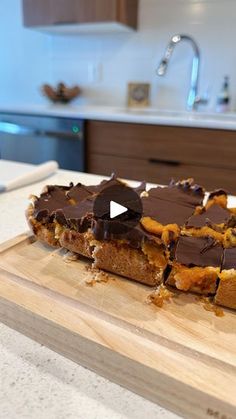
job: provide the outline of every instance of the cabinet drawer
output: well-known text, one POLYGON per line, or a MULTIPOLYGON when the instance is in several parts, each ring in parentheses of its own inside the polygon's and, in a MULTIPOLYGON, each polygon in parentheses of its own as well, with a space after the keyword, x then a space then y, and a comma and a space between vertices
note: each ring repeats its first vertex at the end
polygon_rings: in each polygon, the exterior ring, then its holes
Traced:
POLYGON ((235 182, 236 170, 226 169, 216 169, 207 167, 184 164, 173 166, 157 162, 153 163, 147 160, 111 156, 92 153, 90 156, 88 164, 88 172, 103 175, 110 175, 113 171, 120 177, 137 180, 144 180, 155 183, 164 184, 168 184, 171 178, 177 180, 192 177, 198 183, 204 186, 208 190, 212 190, 218 188, 223 188, 227 190, 232 194, 236 194, 236 184, 235 182))
POLYGON ((142 158, 144 159, 155 158, 160 160, 173 161, 190 165, 198 165, 210 167, 226 168, 236 169, 236 131, 231 131, 181 127, 177 127, 137 124, 96 121, 89 121, 87 125, 88 152, 133 158, 142 158))

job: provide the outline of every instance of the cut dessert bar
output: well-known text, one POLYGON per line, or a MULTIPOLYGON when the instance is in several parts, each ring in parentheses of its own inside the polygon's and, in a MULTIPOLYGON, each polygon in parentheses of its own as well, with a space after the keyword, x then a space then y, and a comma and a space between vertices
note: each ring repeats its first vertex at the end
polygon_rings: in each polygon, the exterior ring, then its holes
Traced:
POLYGON ((150 285, 159 284, 163 278, 167 263, 165 245, 177 237, 179 233, 181 224, 195 211, 196 207, 202 204, 204 193, 202 188, 197 185, 193 185, 193 180, 171 183, 167 188, 154 188, 149 191, 147 196, 141 197, 144 210, 144 218, 129 233, 119 237, 114 237, 110 232, 111 221, 108 223, 101 218, 97 219, 92 213, 95 196, 90 196, 73 207, 68 206, 61 211, 56 211, 56 220, 59 228, 55 231, 59 232, 59 242, 64 247, 84 255, 94 258, 94 266, 113 272, 150 285), (92 223, 87 225, 87 232, 85 235, 84 226, 88 220, 92 223), (157 223, 163 231, 156 230, 157 223), (162 226, 156 219, 163 221, 162 226), (150 228, 150 221, 155 228, 150 228), (86 252, 84 250, 83 239, 85 243, 86 252), (92 215, 92 220, 88 217, 92 215))
MULTIPOLYGON (((133 228, 123 237, 118 238, 113 236, 108 229, 108 223, 101 218, 96 220, 93 210, 94 202, 99 192, 100 196, 106 188, 117 185, 122 185, 127 188, 125 184, 113 176, 110 180, 101 182, 101 184, 96 186, 84 186, 80 184, 68 187, 65 192, 60 191, 59 199, 53 189, 57 187, 50 187, 50 194, 45 198, 43 193, 39 198, 35 198, 33 203, 28 211, 28 216, 30 224, 33 228, 34 234, 40 239, 52 245, 58 245, 64 248, 95 260, 93 266, 116 273, 149 285, 155 285, 161 282, 167 263, 165 256, 165 249, 158 238, 144 230, 139 223, 133 228), (43 228, 46 233, 43 237, 40 232, 43 228), (53 240, 49 240, 49 233, 53 236, 53 240), (57 198, 55 203, 55 194, 57 198)), ((145 183, 141 183, 139 187, 134 189, 136 193, 141 194, 145 189, 145 183)))
POLYGON ((40 240, 46 243, 51 246, 58 247, 59 243, 55 236, 55 232, 54 215, 56 210, 62 206, 70 205, 70 201, 66 194, 69 190, 71 186, 63 186, 52 185, 44 187, 45 188, 39 197, 31 195, 31 202, 27 210, 26 215, 27 219, 32 230, 36 237, 40 240))
POLYGON ((177 289, 184 291, 191 291, 207 295, 216 293, 217 282, 220 271, 221 261, 223 254, 223 250, 222 246, 209 237, 193 237, 181 236, 179 239, 174 252, 172 264, 172 268, 167 280, 167 285, 176 286, 177 289))
MULTIPOLYGON (((102 217, 102 207, 100 217, 95 216, 93 212, 94 203, 97 196, 96 194, 86 198, 75 206, 68 206, 61 210, 56 211, 55 217, 57 225, 56 231, 58 235, 60 244, 64 247, 68 249, 94 259, 94 267, 103 269, 149 285, 155 285, 161 282, 167 263, 165 256, 165 249, 158 238, 154 237, 149 233, 145 231, 139 223, 124 234, 114 235, 114 225, 112 220, 108 221, 102 217)), ((122 227, 127 226, 128 222, 120 223, 119 228, 122 232, 122 227)), ((141 192, 143 191, 142 183, 136 191, 141 192)), ((126 185, 123 185, 124 189, 128 189, 126 185)), ((101 190, 100 197, 103 195, 101 190)))
MULTIPOLYGON (((94 209, 95 201, 98 195, 102 196, 103 191, 107 189, 118 185, 127 188, 125 184, 113 176, 107 181, 102 181, 99 185, 86 187, 91 193, 80 200, 76 188, 68 192, 68 196, 74 200, 74 205, 68 205, 57 210, 54 215, 56 228, 55 229, 56 235, 62 247, 68 248, 70 250, 83 254, 81 246, 84 237, 87 250, 88 246, 92 240, 103 234, 101 230, 99 233, 97 226, 99 222, 95 222, 94 209)), ((136 190, 141 193, 145 189, 145 185, 143 182, 136 190)), ((93 246, 90 246, 89 252, 85 250, 86 256, 92 257, 93 246)))
POLYGON ((205 295, 215 295, 215 303, 236 309, 236 209, 227 209, 227 193, 222 190, 212 191, 203 207, 204 192, 203 188, 194 184, 192 179, 185 181, 171 182, 169 186, 153 188, 146 192, 144 183, 134 190, 141 198, 143 209, 141 219, 131 228, 126 229, 130 220, 114 220, 120 233, 114 233, 113 220, 104 218, 105 210, 102 204, 97 213, 94 209, 97 196, 103 197, 107 188, 118 185, 125 189, 131 189, 123 182, 113 176, 108 180, 102 181, 99 185, 85 186, 81 184, 65 186, 48 186, 39 197, 33 197, 27 212, 28 221, 36 237, 49 245, 62 247, 91 259, 94 267, 103 269, 151 286, 158 285, 163 282, 182 291, 190 291, 205 295))
POLYGON ((205 207, 199 208, 197 212, 188 219, 185 225, 181 230, 181 234, 190 236, 201 237, 205 237, 209 236, 220 242, 224 244, 226 240, 230 241, 232 238, 232 236, 228 230, 229 229, 236 226, 236 217, 232 210, 227 208, 227 193, 222 190, 216 190, 210 194, 207 202, 205 207))
POLYGON ((92 246, 89 244, 93 237, 91 234, 90 229, 92 223, 93 215, 93 210, 94 194, 90 194, 89 196, 73 205, 67 206, 63 208, 59 209, 55 212, 55 234, 61 246, 69 250, 80 254, 87 257, 92 258, 92 246))
POLYGON ((137 249, 133 248, 127 243, 120 243, 114 240, 112 241, 100 241, 95 244, 93 254, 95 267, 126 277, 151 286, 159 284, 163 281, 163 277, 167 262, 164 253, 163 248, 147 242, 143 244, 142 249, 137 249), (157 256, 153 261, 152 256, 155 252, 157 256), (146 253, 144 253, 143 248, 145 249, 146 253))
MULTIPOLYGON (((235 209, 227 209, 227 195, 225 191, 221 190, 217 190, 210 194, 205 207, 200 208, 198 212, 190 217, 185 225, 181 230, 181 234, 190 237, 203 238, 211 237, 215 242, 222 245, 223 249, 223 256, 221 260, 221 264, 217 264, 220 269, 215 270, 214 277, 210 287, 208 287, 209 279, 205 276, 206 268, 200 270, 200 266, 192 267, 188 270, 184 269, 174 262, 172 270, 167 283, 180 289, 186 289, 203 294, 216 294, 214 299, 215 303, 231 308, 236 308, 236 270, 234 269, 236 264, 236 252, 233 247, 236 247, 236 214, 235 209), (197 282, 201 280, 201 274, 204 279, 200 286, 197 282), (229 264, 226 269, 226 262, 229 264), (189 289, 190 281, 192 285, 189 289)), ((187 254, 187 248, 184 253, 187 254)), ((203 255, 201 259, 203 262, 203 255)))
MULTIPOLYGON (((103 269, 119 274, 149 285, 158 285, 163 279, 164 273, 167 266, 167 259, 165 253, 166 249, 159 238, 146 231, 139 222, 122 236, 113 236, 112 221, 108 222, 102 219, 95 219, 92 225, 91 230, 93 234, 95 247, 93 252, 94 262, 94 266, 103 269)), ((122 232, 122 224, 120 228, 122 232)))
POLYGON ((149 232, 161 238, 163 243, 168 246, 171 242, 176 241, 180 234, 181 229, 186 223, 190 216, 194 214, 202 204, 204 196, 204 191, 202 187, 194 184, 192 179, 187 180, 176 183, 172 181, 168 187, 161 187, 153 188, 148 191, 147 196, 142 197, 143 211, 143 216, 141 220, 142 226, 149 232))
POLYGON ((204 237, 209 236, 222 243, 223 243, 224 239, 224 234, 227 228, 231 221, 233 216, 227 208, 223 208, 217 204, 213 204, 213 205, 207 208, 202 208, 202 210, 197 214, 192 215, 187 221, 184 227, 182 228, 181 233, 190 236, 200 237, 204 237))
POLYGON ((216 293, 215 300, 216 303, 224 306, 236 309, 236 247, 232 248, 228 248, 224 250, 222 269, 221 273, 219 275, 220 280, 218 288, 216 293))
POLYGON ((220 206, 223 208, 227 208, 228 195, 226 191, 222 189, 218 189, 211 192, 210 193, 208 197, 206 205, 206 209, 215 204, 220 206))
MULTIPOLYGON (((71 207, 81 202, 86 198, 100 192, 107 185, 111 186, 117 184, 118 180, 114 176, 108 181, 104 180, 98 185, 86 186, 79 183, 74 186, 72 182, 69 186, 48 185, 43 191, 39 197, 35 196, 31 196, 31 203, 28 208, 26 214, 29 224, 37 238, 42 241, 54 247, 60 247, 60 242, 56 232, 57 225, 55 221, 55 215, 56 211, 64 208, 71 207)), ((144 187, 143 183, 141 187, 144 187)))

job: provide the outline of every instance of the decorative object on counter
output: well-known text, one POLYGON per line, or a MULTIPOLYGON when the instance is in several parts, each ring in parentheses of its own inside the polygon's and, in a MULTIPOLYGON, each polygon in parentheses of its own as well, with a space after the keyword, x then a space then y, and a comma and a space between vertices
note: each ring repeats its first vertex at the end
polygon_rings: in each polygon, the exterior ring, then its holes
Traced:
POLYGON ((229 83, 229 76, 225 76, 224 79, 224 81, 220 92, 217 99, 216 110, 217 112, 222 113, 229 112, 230 110, 230 103, 231 101, 229 83))
POLYGON ((45 84, 42 86, 42 90, 43 94, 53 102, 56 103, 64 103, 64 104, 68 103, 74 99, 80 94, 81 94, 81 90, 78 86, 68 87, 64 84, 65 83, 59 82, 55 88, 49 85, 50 84, 45 84))
POLYGON ((148 107, 150 104, 150 84, 148 83, 129 83, 128 86, 128 106, 131 107, 148 107))

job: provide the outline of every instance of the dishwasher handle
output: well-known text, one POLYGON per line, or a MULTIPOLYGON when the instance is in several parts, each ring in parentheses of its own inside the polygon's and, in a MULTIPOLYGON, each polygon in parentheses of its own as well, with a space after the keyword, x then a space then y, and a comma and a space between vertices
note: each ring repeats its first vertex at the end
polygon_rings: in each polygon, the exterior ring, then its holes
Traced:
POLYGON ((78 140, 82 140, 83 138, 83 134, 81 131, 75 134, 70 132, 64 131, 50 131, 37 129, 25 126, 7 122, 0 121, 0 132, 2 132, 15 135, 27 135, 40 136, 44 136, 56 138, 60 137, 61 138, 65 137, 64 138, 68 137, 77 139, 78 140))
POLYGON ((7 122, 0 121, 0 132, 9 133, 7 134, 24 135, 37 135, 39 131, 32 128, 21 125, 16 124, 7 122))

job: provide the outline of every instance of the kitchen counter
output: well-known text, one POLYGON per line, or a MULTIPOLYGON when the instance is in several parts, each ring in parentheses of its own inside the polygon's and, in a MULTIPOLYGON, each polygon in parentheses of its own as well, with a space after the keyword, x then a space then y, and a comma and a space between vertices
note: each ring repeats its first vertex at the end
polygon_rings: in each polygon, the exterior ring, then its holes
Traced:
POLYGON ((0 112, 8 112, 26 114, 32 114, 53 116, 77 118, 92 120, 136 123, 173 126, 180 126, 206 128, 228 130, 236 130, 236 113, 223 114, 191 112, 171 111, 158 110, 154 108, 138 109, 130 109, 126 107, 92 106, 60 105, 54 105, 46 104, 44 105, 16 105, 8 106, 0 105, 0 112))
MULTIPOLYGON (((48 419, 80 418, 93 419, 120 419, 124 418, 141 419, 148 417, 152 419, 156 418, 177 419, 176 415, 136 395, 59 355, 0 323, 0 419, 8 417, 12 419, 39 419, 43 418, 48 419)), ((65 184, 71 182, 96 183, 102 180, 100 176, 90 175, 61 170, 46 180, 8 193, 0 194, 0 207, 1 211, 0 226, 0 243, 28 229, 24 214, 27 204, 27 199, 30 194, 39 194, 45 184, 50 183, 65 184)), ((19 163, 14 171, 20 173, 24 165, 19 163)), ((1 178, 1 159, 0 161, 0 180, 1 178)))

